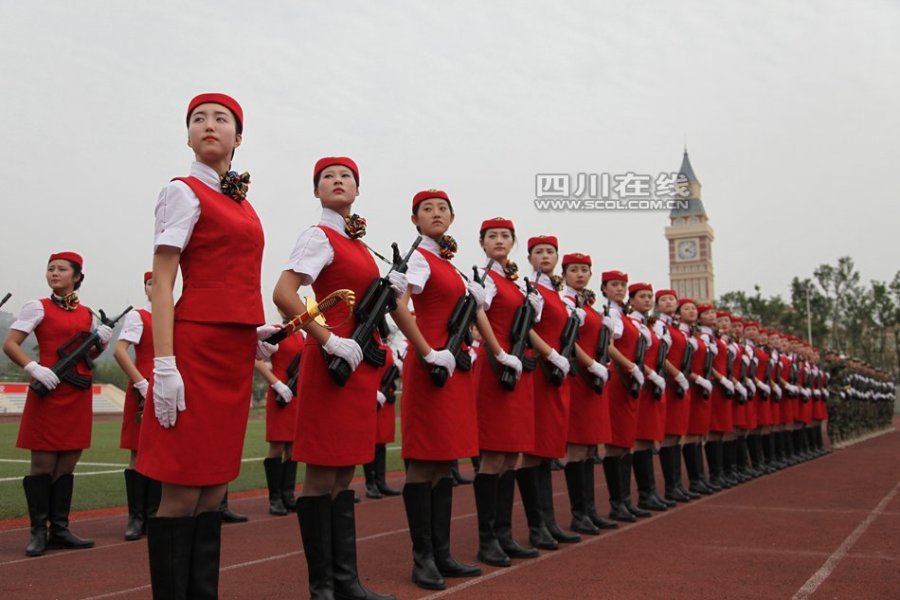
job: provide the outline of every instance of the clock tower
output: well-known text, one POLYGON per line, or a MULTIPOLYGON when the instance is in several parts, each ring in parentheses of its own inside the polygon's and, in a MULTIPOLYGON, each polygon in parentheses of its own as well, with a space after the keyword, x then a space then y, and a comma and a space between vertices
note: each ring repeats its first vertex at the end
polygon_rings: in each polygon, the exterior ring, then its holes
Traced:
POLYGON ((678 181, 680 185, 687 185, 688 195, 682 199, 687 200, 687 208, 677 207, 670 211, 670 224, 665 230, 665 235, 668 241, 671 286, 679 296, 693 298, 699 302, 711 302, 715 299, 714 288, 714 274, 711 250, 711 244, 714 239, 714 232, 709 224, 702 200, 702 186, 693 171, 686 148, 681 166, 679 170, 678 181))

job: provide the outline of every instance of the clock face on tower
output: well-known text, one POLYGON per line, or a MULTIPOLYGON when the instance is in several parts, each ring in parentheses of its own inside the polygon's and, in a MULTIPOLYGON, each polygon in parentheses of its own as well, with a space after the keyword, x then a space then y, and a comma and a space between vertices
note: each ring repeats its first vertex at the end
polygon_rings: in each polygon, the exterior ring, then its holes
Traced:
POLYGON ((694 239, 688 239, 686 240, 680 240, 677 242, 676 255, 677 260, 682 261, 686 261, 695 260, 698 256, 698 240, 694 239))

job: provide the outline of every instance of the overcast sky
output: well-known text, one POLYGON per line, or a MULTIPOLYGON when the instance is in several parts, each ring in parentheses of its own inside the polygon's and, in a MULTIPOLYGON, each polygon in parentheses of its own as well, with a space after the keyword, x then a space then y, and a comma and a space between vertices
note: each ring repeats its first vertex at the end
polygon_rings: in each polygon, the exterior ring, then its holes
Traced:
MULTIPOLYGON (((559 235, 562 252, 581 251, 594 255, 595 272, 614 267, 660 286, 668 283, 666 212, 538 212, 534 207, 536 173, 648 173, 678 170, 686 141, 716 239, 713 246, 717 294, 761 284, 764 294, 787 294, 790 280, 842 255, 852 256, 865 279, 890 279, 900 266, 898 170, 900 163, 900 8, 896 2, 700 2, 332 2, 32 1, 0 0, 0 121, 3 180, 0 293, 13 292, 8 311, 48 292, 43 274, 49 252, 72 248, 86 256, 84 302, 112 313, 142 300, 141 273, 151 265, 153 210, 159 189, 172 177, 187 174, 193 156, 186 144, 185 111, 188 100, 199 92, 220 91, 236 96, 245 109, 245 138, 233 165, 252 174, 250 197, 266 229, 262 290, 272 320, 271 290, 300 230, 318 221, 320 210, 311 192, 311 167, 321 155, 352 155, 362 170, 357 212, 369 219, 368 243, 386 253, 392 240, 408 247, 415 233, 408 220, 411 196, 421 188, 445 188, 454 202, 460 267, 483 262, 476 235, 481 220, 502 214, 515 220, 520 238, 542 233, 559 235)), ((515 258, 525 263, 523 242, 515 258)))

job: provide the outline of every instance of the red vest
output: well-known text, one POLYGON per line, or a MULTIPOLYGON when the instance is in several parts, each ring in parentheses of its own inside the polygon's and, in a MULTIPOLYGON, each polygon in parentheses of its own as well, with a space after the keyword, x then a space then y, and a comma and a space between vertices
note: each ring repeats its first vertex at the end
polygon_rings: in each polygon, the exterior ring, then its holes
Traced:
POLYGON ((211 188, 195 177, 175 178, 188 185, 200 202, 200 215, 187 246, 183 249, 180 260, 183 282, 182 294, 175 307, 175 320, 214 323, 260 325, 265 321, 261 293, 261 266, 264 238, 261 224, 252 206, 246 201, 238 202, 211 188))
MULTIPOLYGON (((357 302, 361 301, 370 284, 379 276, 378 268, 365 245, 360 241, 349 239, 327 226, 318 226, 325 234, 332 247, 334 254, 334 261, 326 268, 322 270, 312 285, 316 298, 321 300, 337 289, 350 289, 354 292, 357 302)), ((349 309, 346 303, 340 302, 327 315, 327 323, 337 324, 343 322, 349 309)), ((334 334, 343 337, 350 337, 356 326, 356 320, 354 315, 342 326, 332 330, 334 334)), ((317 343, 312 336, 307 336, 307 344, 317 343)))
POLYGON ((561 350, 561 335, 568 316, 568 310, 564 302, 556 291, 539 284, 535 284, 544 301, 540 322, 535 324, 533 329, 547 344, 557 351, 561 350))
POLYGON ((142 322, 142 333, 138 342, 134 345, 135 355, 135 366, 140 373, 148 380, 152 378, 153 368, 154 351, 152 331, 152 317, 150 312, 145 309, 139 309, 137 310, 142 322))
POLYGON ((496 272, 493 269, 487 272, 494 282, 496 287, 496 293, 486 313, 497 341, 503 350, 507 352, 511 349, 511 342, 509 336, 512 323, 517 309, 521 306, 525 299, 518 286, 503 275, 496 272))
POLYGON ((466 292, 465 284, 451 263, 427 250, 417 249, 426 261, 430 269, 430 276, 422 293, 411 295, 416 314, 416 323, 420 331, 430 346, 438 349, 445 348, 449 334, 447 325, 452 312, 459 300, 466 292))
MULTIPOLYGON (((92 316, 89 310, 80 304, 72 311, 67 311, 57 305, 49 298, 42 298, 41 302, 44 310, 44 316, 41 322, 34 331, 39 346, 39 363, 43 366, 51 368, 60 360, 57 350, 72 337, 77 333, 91 330, 92 316)), ((91 371, 83 360, 77 363, 75 370, 77 374, 90 377, 91 371)))

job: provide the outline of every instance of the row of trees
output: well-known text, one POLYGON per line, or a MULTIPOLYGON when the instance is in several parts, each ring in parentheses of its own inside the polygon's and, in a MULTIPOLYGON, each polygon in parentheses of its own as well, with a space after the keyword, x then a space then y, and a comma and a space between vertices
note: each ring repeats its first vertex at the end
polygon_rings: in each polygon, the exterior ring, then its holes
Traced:
POLYGON ((873 280, 865 284, 850 257, 841 257, 836 265, 822 264, 807 278, 793 277, 790 288, 790 298, 786 300, 778 295, 763 298, 759 286, 755 286, 753 295, 740 291, 729 292, 719 298, 717 305, 760 320, 763 324, 799 336, 806 341, 810 329, 813 343, 818 348, 831 349, 843 354, 861 359, 876 367, 900 374, 900 270, 890 282, 873 280))

